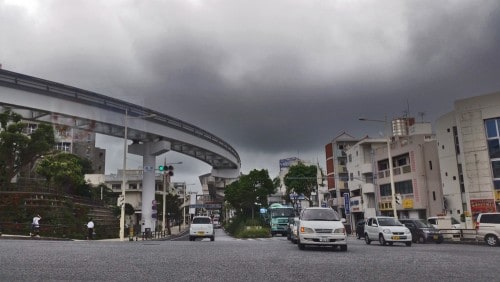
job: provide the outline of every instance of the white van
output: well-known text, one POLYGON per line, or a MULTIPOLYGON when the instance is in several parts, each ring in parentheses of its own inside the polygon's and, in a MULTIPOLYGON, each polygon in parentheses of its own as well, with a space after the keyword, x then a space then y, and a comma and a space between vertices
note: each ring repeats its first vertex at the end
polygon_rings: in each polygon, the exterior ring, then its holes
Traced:
POLYGON ((478 240, 484 240, 487 244, 491 246, 495 246, 500 245, 499 239, 500 237, 500 213, 482 213, 477 216, 476 222, 476 228, 478 240))
POLYGON ((341 251, 347 251, 347 234, 344 225, 345 219, 340 217, 337 212, 330 208, 314 207, 310 207, 302 210, 299 218, 297 232, 298 230, 297 243, 300 250, 304 250, 306 245, 339 247, 341 251))

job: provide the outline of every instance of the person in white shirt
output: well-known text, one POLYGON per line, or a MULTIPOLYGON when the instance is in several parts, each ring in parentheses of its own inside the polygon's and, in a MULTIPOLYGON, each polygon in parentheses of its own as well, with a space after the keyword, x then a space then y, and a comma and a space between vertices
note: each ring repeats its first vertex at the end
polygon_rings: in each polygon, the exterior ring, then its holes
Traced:
POLYGON ((88 240, 92 240, 93 239, 94 227, 94 223, 91 218, 87 224, 88 234, 87 238, 88 240))
POLYGON ((29 234, 32 236, 39 236, 39 221, 41 220, 41 216, 39 215, 35 215, 37 216, 33 217, 32 226, 32 233, 29 234))

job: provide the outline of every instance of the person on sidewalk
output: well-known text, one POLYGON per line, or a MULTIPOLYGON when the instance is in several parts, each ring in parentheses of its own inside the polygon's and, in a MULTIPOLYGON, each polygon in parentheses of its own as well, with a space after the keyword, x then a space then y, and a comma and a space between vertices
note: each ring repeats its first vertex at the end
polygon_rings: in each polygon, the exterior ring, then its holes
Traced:
POLYGON ((32 233, 31 231, 30 236, 35 236, 39 237, 39 222, 41 219, 41 217, 38 213, 37 215, 33 217, 32 224, 32 233))
POLYGON ((92 219, 92 217, 87 224, 88 234, 87 238, 88 240, 92 240, 93 239, 94 229, 94 223, 92 219))

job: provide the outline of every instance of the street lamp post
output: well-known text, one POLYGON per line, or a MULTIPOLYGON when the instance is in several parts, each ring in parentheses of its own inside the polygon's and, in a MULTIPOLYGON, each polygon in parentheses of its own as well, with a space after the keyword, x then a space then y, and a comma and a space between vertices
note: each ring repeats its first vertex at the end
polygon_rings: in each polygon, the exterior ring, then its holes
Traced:
POLYGON ((384 120, 370 119, 362 118, 362 117, 358 119, 361 121, 384 122, 386 129, 387 157, 388 155, 389 169, 390 182, 391 192, 391 203, 393 211, 394 216, 397 220, 398 218, 396 204, 395 185, 394 181, 393 168, 391 151, 391 147, 390 143, 391 141, 391 137, 389 133, 389 129, 388 125, 387 116, 385 116, 384 120))
POLYGON ((185 184, 184 190, 183 205, 183 222, 184 228, 186 225, 186 205, 188 194, 190 198, 192 196, 190 195, 196 192, 188 191, 187 190, 187 186, 190 185, 195 185, 194 183, 192 184, 185 184))
MULTIPOLYGON (((167 179, 170 179, 169 176, 166 171, 164 171, 163 176, 163 194, 162 221, 162 231, 165 232, 166 222, 166 193, 167 179)), ((164 162, 164 166, 175 164, 182 164, 182 162, 170 163, 168 163, 164 162)), ((169 183, 171 182, 169 181, 168 181, 169 183)))
POLYGON ((125 186, 127 181, 126 178, 127 154, 128 156, 128 119, 142 118, 146 118, 155 116, 155 114, 145 115, 146 116, 128 117, 128 110, 126 107, 125 111, 124 122, 124 136, 123 163, 122 174, 121 197, 119 202, 121 206, 120 223, 120 232, 119 230, 120 241, 124 241, 125 223, 125 203, 126 193, 125 186))

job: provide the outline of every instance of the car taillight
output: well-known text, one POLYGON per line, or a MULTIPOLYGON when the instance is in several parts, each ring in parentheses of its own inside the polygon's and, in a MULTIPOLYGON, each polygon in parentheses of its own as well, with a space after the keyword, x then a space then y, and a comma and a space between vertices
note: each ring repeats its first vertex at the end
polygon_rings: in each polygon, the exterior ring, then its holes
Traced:
POLYGON ((301 227, 300 230, 300 232, 304 233, 305 231, 304 227, 301 227))
POLYGON ((476 232, 479 228, 479 222, 476 222, 475 226, 476 232))

